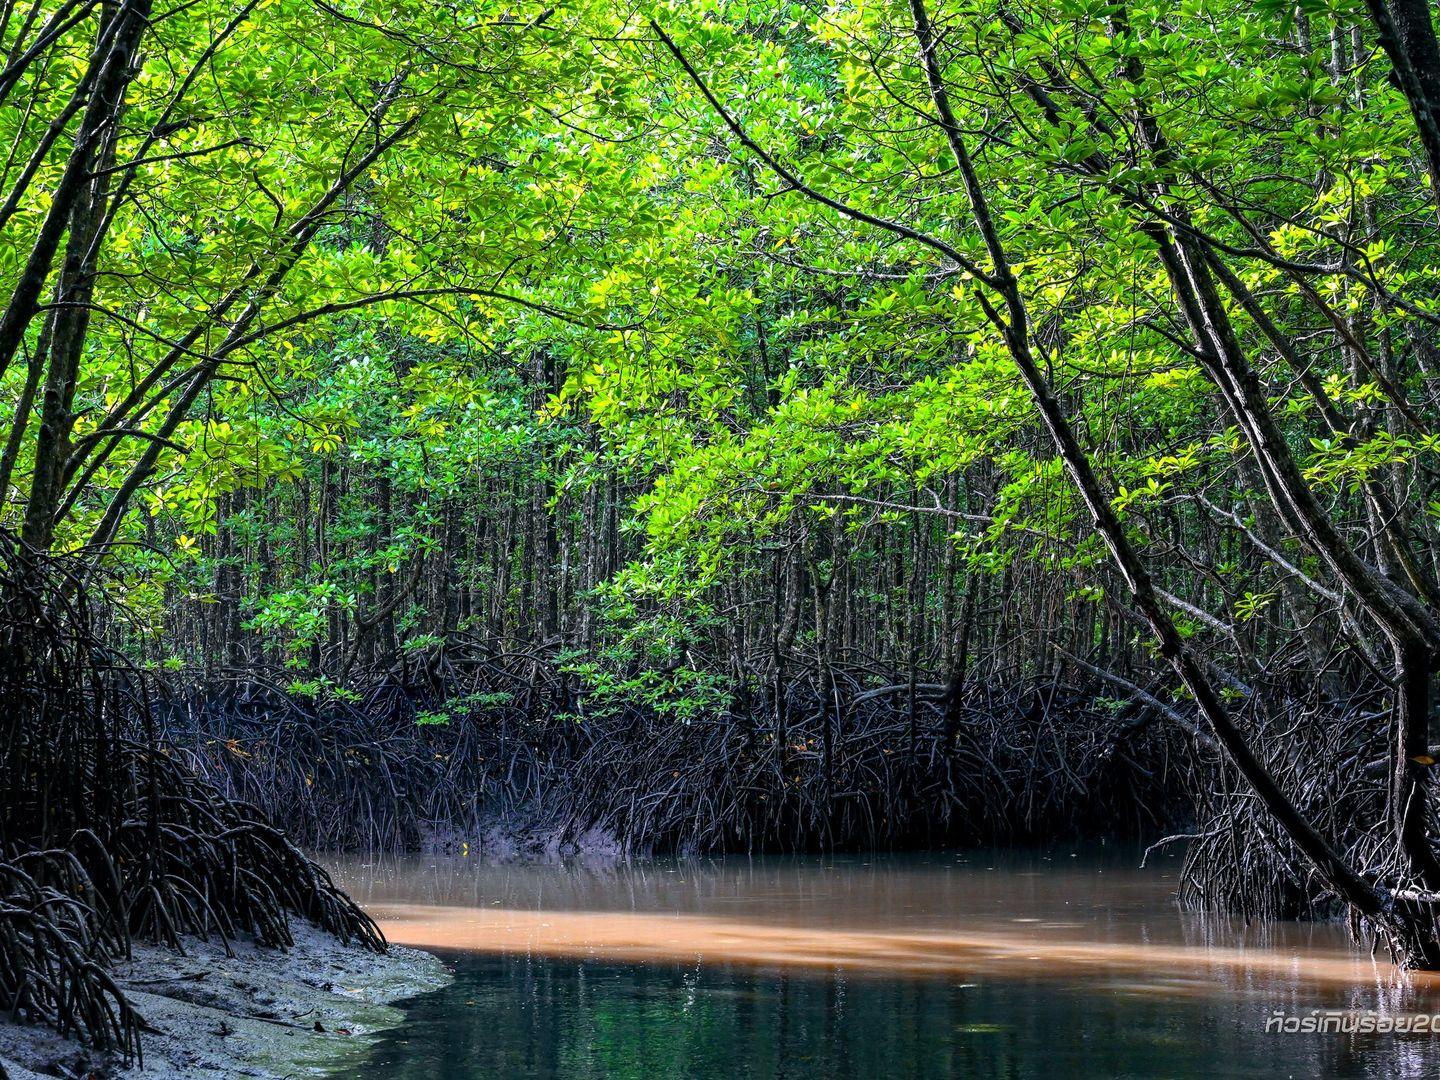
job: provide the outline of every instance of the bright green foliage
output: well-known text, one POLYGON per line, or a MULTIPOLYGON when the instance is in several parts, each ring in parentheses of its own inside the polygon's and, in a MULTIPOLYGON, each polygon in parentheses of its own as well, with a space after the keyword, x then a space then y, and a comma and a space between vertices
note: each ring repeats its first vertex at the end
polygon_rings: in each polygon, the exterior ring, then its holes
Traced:
MULTIPOLYGON (((542 18, 499 5, 355 4, 338 9, 274 0, 241 17, 177 108, 174 90, 235 10, 208 2, 166 16, 130 93, 120 154, 144 153, 109 237, 76 398, 75 444, 94 443, 70 484, 57 542, 82 545, 150 442, 111 429, 157 432, 194 364, 223 346, 215 377, 187 408, 120 535, 160 550, 116 549, 137 613, 159 625, 168 601, 214 602, 227 567, 244 582, 241 618, 302 669, 338 626, 397 596, 393 646, 417 654, 484 621, 446 608, 445 586, 400 587, 426 557, 486 592, 488 611, 538 611, 534 590, 557 590, 559 644, 582 649, 564 671, 599 694, 651 695, 656 670, 683 700, 710 703, 737 663, 690 659, 740 592, 769 574, 756 551, 797 548, 817 575, 840 564, 834 547, 887 529, 955 547, 964 573, 1008 575, 1020 561, 1063 576, 1068 600, 1098 610, 1112 579, 1001 338, 983 314, 986 286, 935 249, 827 208, 783 180, 732 132, 646 23, 653 15, 750 138, 816 193, 934 239, 984 271, 990 268, 928 94, 904 3, 564 5, 542 18), (540 507, 562 534, 596 526, 585 515, 610 488, 625 493, 615 532, 629 567, 556 587, 559 558, 522 550, 456 556, 454 536, 540 507), (255 278, 362 147, 406 124, 404 136, 363 170, 274 293, 258 297, 255 278), (264 310, 236 343, 222 319, 190 353, 171 358, 167 344, 234 288, 264 310)), ((1194 635, 1303 621, 1309 608, 1281 604, 1288 572, 1256 550, 1263 537, 1301 574, 1319 573, 1268 510, 1247 450, 1200 365, 1157 254, 1153 228, 1183 215, 1253 293, 1303 371, 1231 297, 1244 347, 1309 482, 1364 546, 1364 484, 1384 483, 1407 513, 1401 531, 1424 553, 1437 527, 1433 377, 1440 274, 1434 200, 1406 110, 1359 5, 953 1, 935 6, 943 72, 1058 395, 1157 577, 1212 620, 1183 615, 1194 635), (1157 118, 1165 152, 1137 153, 1142 113, 1157 118)), ((67 93, 86 42, 79 30, 27 91, 48 116, 67 93)), ((43 130, 21 110, 0 110, 0 141, 24 160, 43 130)), ((3 520, 17 526, 25 506, 34 432, 24 434, 3 520)), ((14 229, 37 228, 59 155, 21 201, 14 229)), ((13 423, 26 372, 22 362, 3 373, 0 419, 13 423)), ((27 246, 0 246, 0 281, 14 281, 27 246)), ((942 603, 931 581, 918 602, 942 603)))

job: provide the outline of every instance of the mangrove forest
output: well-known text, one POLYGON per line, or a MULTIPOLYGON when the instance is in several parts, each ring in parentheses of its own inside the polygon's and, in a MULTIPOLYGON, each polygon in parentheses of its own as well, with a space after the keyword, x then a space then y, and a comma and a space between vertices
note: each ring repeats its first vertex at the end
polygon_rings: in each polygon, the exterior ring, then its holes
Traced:
POLYGON ((1307 1075, 1432 1075, 1440 1044, 1394 1024, 1440 1007, 1440 259, 1440 12, 1423 0, 562 0, 0 0, 0 1015, 0 1075, 113 1076, 164 1076, 293 1075, 298 1065, 178 1062, 187 1022, 244 1056, 251 1025, 361 1049, 328 1075, 407 1077, 1257 1075, 1303 1044, 1264 1032, 1320 1031, 1289 1066, 1307 1075), (448 965, 385 1022, 306 1011, 235 976, 240 1009, 213 988, 230 964, 373 964, 306 984, 342 996, 394 963, 434 963, 406 946, 438 950, 448 965), (1157 972, 1187 972, 1227 1004, 1202 1016, 1174 985, 1122 1007, 1113 995, 1157 972), (1306 1004, 1379 1010, 1380 1028, 1284 1026, 1306 1004))

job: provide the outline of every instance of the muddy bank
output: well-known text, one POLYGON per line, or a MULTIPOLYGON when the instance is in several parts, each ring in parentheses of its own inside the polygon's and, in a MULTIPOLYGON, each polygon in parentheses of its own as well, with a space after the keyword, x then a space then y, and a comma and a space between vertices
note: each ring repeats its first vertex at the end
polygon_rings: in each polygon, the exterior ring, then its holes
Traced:
POLYGON ((150 1028, 143 1038, 143 1069, 123 1064, 37 1026, 0 1022, 0 1073, 17 1080, 39 1076, 211 1080, 233 1077, 276 1078, 345 1070, 361 1061, 375 1033, 398 1024, 403 1014, 390 1003, 442 986, 451 978, 439 959, 417 950, 394 945, 386 956, 338 944, 334 938, 308 926, 295 925, 296 945, 285 953, 238 941, 230 958, 217 943, 188 942, 186 957, 155 947, 137 947, 134 959, 116 966, 115 979, 150 1028))

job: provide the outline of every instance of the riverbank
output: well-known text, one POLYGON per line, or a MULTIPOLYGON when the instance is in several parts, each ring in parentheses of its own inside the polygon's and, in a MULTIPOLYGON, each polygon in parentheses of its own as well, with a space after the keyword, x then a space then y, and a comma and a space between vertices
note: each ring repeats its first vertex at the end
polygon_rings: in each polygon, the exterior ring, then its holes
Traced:
POLYGON ((160 1080, 219 1080, 232 1077, 275 1078, 340 1069, 363 1058, 376 1034, 399 1023, 404 1014, 392 1003, 445 985, 451 978, 443 963, 429 953, 394 945, 385 956, 338 943, 332 936, 296 922, 294 947, 283 952, 237 941, 230 957, 218 943, 186 942, 186 956, 154 946, 137 946, 134 959, 116 966, 115 980, 145 1021, 143 1070, 91 1050, 39 1026, 0 1023, 0 1075, 22 1080, 38 1076, 160 1080))

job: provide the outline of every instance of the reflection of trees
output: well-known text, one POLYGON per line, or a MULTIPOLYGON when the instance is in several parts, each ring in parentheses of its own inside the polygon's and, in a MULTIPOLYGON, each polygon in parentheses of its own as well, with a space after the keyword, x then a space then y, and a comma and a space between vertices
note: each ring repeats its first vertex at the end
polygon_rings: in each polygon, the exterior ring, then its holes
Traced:
POLYGON ((366 1072, 367 1080, 466 1080, 471 1077, 606 1080, 740 1077, 839 1080, 843 1078, 1176 1075, 1236 1076, 1278 1073, 1401 1075, 1418 1049, 1399 1043, 1357 1048, 1343 1039, 1280 1039, 1262 1030, 1271 1003, 1224 997, 1178 999, 1108 986, 1090 994, 1039 982, 965 984, 950 980, 891 980, 830 973, 755 971, 722 967, 626 966, 515 957, 463 959, 457 983, 414 1004, 410 1022, 387 1037, 366 1072))
MULTIPOLYGON (((1052 958, 1040 968, 1046 981, 981 975, 905 979, 804 969, 614 964, 513 955, 463 958, 456 986, 421 1000, 411 1023, 387 1040, 373 1075, 379 1078, 556 1077, 807 1077, 1193 1075, 1201 1063, 1209 1076, 1281 1074, 1405 1074, 1404 1044, 1354 1047, 1343 1039, 1288 1041, 1265 1036, 1262 1021, 1275 1008, 1302 1014, 1314 1006, 1430 1011, 1422 991, 1377 984, 1325 987, 1257 965, 1254 971, 1197 963, 1194 971, 1160 967, 1105 975, 1052 958)), ((1163 865, 1136 873, 1136 854, 973 852, 916 857, 785 858, 500 865, 449 857, 369 860, 343 868, 342 879, 366 905, 399 901, 531 911, 692 912, 820 930, 871 925, 896 930, 936 926, 1010 936, 1034 932, 1038 951, 1048 936, 1136 947, 1184 946, 1317 956, 1345 949, 1343 929, 1329 924, 1254 924, 1177 910, 1163 865)))

